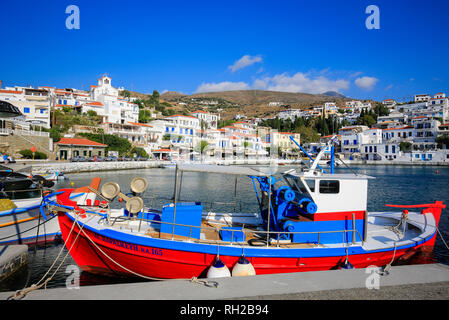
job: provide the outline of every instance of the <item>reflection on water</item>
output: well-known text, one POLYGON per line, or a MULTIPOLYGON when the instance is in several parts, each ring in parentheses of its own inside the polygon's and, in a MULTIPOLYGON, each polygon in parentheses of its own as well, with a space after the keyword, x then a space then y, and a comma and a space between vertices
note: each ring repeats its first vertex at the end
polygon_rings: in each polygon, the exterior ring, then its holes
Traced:
MULTIPOLYGON (((368 211, 383 211, 390 210, 385 204, 415 204, 432 203, 439 200, 449 205, 449 168, 435 167, 382 166, 355 166, 350 169, 360 174, 365 174, 376 178, 369 180, 368 195, 368 211)), ((246 177, 238 177, 237 182, 237 196, 234 202, 235 184, 235 176, 200 173, 183 173, 182 178, 181 200, 204 201, 206 209, 214 211, 225 211, 232 212, 236 206, 236 211, 257 212, 258 206, 251 180, 246 177)), ((112 181, 118 182, 125 194, 130 191, 129 185, 132 179, 137 176, 144 177, 149 181, 149 187, 142 197, 147 204, 158 207, 168 202, 173 197, 174 187, 174 169, 143 169, 112 172, 68 174, 69 180, 57 182, 56 188, 71 187, 71 182, 77 187, 90 184, 92 177, 97 176, 102 177, 102 183, 112 181)), ((0 291, 16 290, 39 281, 51 265, 61 249, 62 244, 30 252, 29 265, 14 278, 0 285, 0 291)), ((422 263, 449 263, 449 251, 438 236, 433 253, 422 253, 412 256, 409 260, 398 262, 398 264, 422 263)), ((113 279, 81 272, 80 285, 93 285, 137 281, 142 281, 142 279, 113 279)), ((70 273, 66 273, 68 266, 76 264, 69 254, 63 264, 47 287, 64 287, 70 273)), ((449 240, 448 208, 443 211, 440 223, 440 232, 449 240)), ((337 173, 351 172, 349 169, 338 167, 337 173)), ((286 171, 292 167, 285 166, 279 169, 286 171)), ((64 248, 61 260, 67 252, 64 248)), ((112 206, 117 206, 119 202, 115 201, 112 206)))

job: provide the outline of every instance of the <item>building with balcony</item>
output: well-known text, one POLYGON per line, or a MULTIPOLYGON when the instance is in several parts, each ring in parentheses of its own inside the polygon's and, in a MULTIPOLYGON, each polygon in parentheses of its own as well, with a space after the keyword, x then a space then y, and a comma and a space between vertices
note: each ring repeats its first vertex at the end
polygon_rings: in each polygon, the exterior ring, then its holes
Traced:
POLYGON ((33 125, 41 126, 46 128, 50 128, 50 117, 51 99, 47 90, 41 89, 35 89, 31 87, 15 87, 13 88, 7 88, 4 90, 0 90, 0 100, 8 102, 17 107, 25 117, 25 121, 33 125))
POLYGON ((200 110, 198 110, 191 113, 189 114, 199 119, 200 120, 200 124, 203 123, 207 125, 202 129, 209 129, 207 128, 213 129, 217 129, 218 121, 220 120, 220 116, 219 114, 215 114, 208 112, 200 110))

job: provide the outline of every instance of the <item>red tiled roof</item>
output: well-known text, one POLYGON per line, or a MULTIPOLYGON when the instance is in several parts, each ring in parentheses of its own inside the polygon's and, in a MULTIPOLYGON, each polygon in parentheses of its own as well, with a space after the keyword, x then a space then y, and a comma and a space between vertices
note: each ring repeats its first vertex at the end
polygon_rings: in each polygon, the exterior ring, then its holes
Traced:
POLYGON ((147 127, 151 127, 153 126, 143 123, 141 123, 127 122, 132 125, 143 126, 147 127))
POLYGON ((440 127, 442 127, 445 126, 443 127, 449 126, 449 123, 444 124, 440 125, 440 127))
MULTIPOLYGON (((323 136, 319 138, 331 138, 335 135, 326 135, 328 136, 323 136)), ((337 137, 341 137, 341 135, 337 135, 337 137)))
POLYGON ((22 91, 6 90, 0 90, 0 93, 4 93, 17 94, 21 94, 24 92, 22 91))
POLYGON ((55 144, 68 145, 73 145, 88 146, 92 146, 107 147, 107 145, 92 141, 87 139, 73 138, 61 138, 61 140, 55 144))
POLYGON ((156 150, 151 151, 154 152, 162 152, 166 153, 171 152, 169 153, 173 152, 175 152, 170 149, 158 149, 156 150))
POLYGON ((95 102, 91 102, 87 103, 87 105, 92 106, 104 106, 101 102, 93 101, 95 102))

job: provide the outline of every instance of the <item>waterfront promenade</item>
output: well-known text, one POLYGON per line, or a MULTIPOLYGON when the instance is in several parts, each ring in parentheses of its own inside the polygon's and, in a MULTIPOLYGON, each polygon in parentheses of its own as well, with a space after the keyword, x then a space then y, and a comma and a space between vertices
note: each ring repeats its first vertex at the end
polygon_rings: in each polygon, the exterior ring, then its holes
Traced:
MULTIPOLYGON (((137 161, 124 161, 102 162, 78 162, 56 161, 43 161, 19 160, 15 163, 6 165, 16 171, 26 168, 32 167, 33 174, 43 174, 56 171, 66 173, 109 171, 137 169, 160 168, 171 164, 171 162, 159 160, 137 161)), ((270 163, 283 164, 288 165, 298 163, 297 160, 282 160, 263 158, 265 159, 230 159, 213 161, 209 160, 204 162, 197 161, 192 163, 214 164, 225 165, 269 165, 270 163)))
MULTIPOLYGON (((18 162, 6 165, 16 171, 26 168, 32 167, 33 174, 40 174, 51 173, 55 171, 62 172, 67 174, 72 173, 110 171, 137 169, 160 168, 173 164, 169 161, 156 160, 140 161, 123 161, 101 162, 74 162, 62 161, 40 160, 16 160, 18 162)), ((302 164, 302 160, 279 159, 262 158, 258 159, 237 159, 231 158, 229 159, 208 159, 202 162, 200 161, 190 162, 188 163, 227 165, 293 165, 297 166, 302 164)), ((336 160, 336 165, 341 167, 362 165, 383 166, 414 166, 418 167, 423 166, 449 166, 449 162, 415 161, 392 161, 386 160, 378 161, 356 160, 344 160, 344 164, 340 161, 336 160)), ((322 161, 319 165, 325 165, 327 161, 322 161)))
MULTIPOLYGON (((359 300, 413 300, 440 299, 449 300, 449 266, 442 264, 423 264, 419 265, 393 266, 388 275, 379 275, 375 269, 358 269, 291 273, 210 279, 218 283, 218 287, 208 287, 203 284, 186 280, 173 280, 92 286, 83 286, 77 289, 59 288, 33 291, 24 297, 25 300, 222 300, 226 299, 235 300, 262 300, 266 299, 281 300, 340 300, 344 299, 359 300)), ((15 293, 3 291, 0 295, 0 300, 4 300, 15 293)))

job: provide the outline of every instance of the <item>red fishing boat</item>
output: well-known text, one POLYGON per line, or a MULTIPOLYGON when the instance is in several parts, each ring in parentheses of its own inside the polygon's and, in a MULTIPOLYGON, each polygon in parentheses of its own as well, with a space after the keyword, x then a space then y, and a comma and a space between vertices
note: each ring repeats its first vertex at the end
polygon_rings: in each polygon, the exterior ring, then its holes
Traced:
POLYGON ((424 247, 432 249, 435 243, 441 212, 445 206, 440 200, 430 204, 410 205, 389 205, 396 211, 376 212, 367 212, 368 181, 373 177, 359 174, 336 174, 332 165, 329 173, 319 167, 318 162, 325 152, 331 152, 333 163, 333 147, 330 143, 317 157, 310 168, 300 173, 292 170, 276 175, 271 169, 206 165, 176 165, 174 200, 158 210, 146 207, 139 195, 146 189, 146 181, 139 177, 131 182, 132 197, 123 194, 117 184, 109 182, 103 185, 100 192, 89 190, 100 199, 72 200, 74 189, 63 189, 53 210, 59 211, 59 222, 63 238, 74 260, 85 271, 116 276, 136 276, 152 278, 174 278, 211 277, 211 270, 235 270, 246 264, 252 271, 248 274, 264 274, 324 270, 388 265, 404 256, 408 257, 424 247), (202 202, 179 202, 179 177, 182 172, 190 172, 247 176, 252 181, 260 211, 252 214, 242 213, 220 213, 204 212, 202 202), (119 197, 125 199, 126 207, 119 209, 111 209, 110 202, 119 197))

